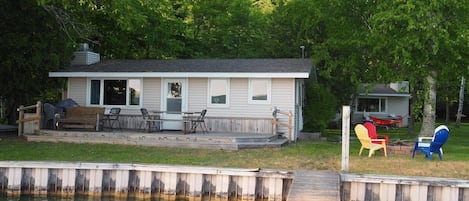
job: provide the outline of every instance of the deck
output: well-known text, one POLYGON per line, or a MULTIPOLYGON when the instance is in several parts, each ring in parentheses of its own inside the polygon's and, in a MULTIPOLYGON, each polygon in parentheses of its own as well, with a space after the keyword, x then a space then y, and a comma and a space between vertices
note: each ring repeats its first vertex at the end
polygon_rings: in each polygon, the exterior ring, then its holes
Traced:
POLYGON ((41 130, 33 134, 25 134, 24 138, 28 141, 82 143, 99 143, 116 144, 129 145, 152 146, 162 147, 185 148, 208 149, 238 150, 242 149, 261 148, 278 148, 289 142, 288 139, 274 135, 268 134, 238 133, 216 133, 212 132, 205 134, 201 132, 186 134, 180 131, 168 131, 147 133, 135 131, 102 131, 98 132, 86 131, 62 130, 41 130))

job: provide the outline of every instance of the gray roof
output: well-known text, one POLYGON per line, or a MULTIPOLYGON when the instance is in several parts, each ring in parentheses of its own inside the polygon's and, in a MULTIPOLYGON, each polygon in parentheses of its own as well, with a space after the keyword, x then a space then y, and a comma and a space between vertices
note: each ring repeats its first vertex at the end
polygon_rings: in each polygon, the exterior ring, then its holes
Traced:
POLYGON ((57 72, 131 72, 182 72, 189 73, 193 72, 228 73, 281 73, 309 73, 312 66, 312 61, 309 59, 179 59, 175 60, 109 60, 90 65, 86 65, 72 66, 66 69, 61 70, 57 72))
POLYGON ((411 95, 407 92, 401 92, 397 91, 389 86, 388 84, 376 84, 372 86, 374 87, 367 88, 365 85, 365 88, 360 89, 359 93, 363 96, 407 96, 411 95))

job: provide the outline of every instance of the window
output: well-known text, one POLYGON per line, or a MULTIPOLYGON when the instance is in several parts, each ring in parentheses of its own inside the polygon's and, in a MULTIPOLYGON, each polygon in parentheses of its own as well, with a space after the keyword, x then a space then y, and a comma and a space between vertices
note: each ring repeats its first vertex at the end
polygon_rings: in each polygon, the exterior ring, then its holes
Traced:
POLYGON ((209 82, 209 105, 214 106, 228 106, 229 102, 229 80, 225 79, 210 79, 209 82))
POLYGON ((270 104, 271 94, 271 80, 269 79, 250 79, 249 82, 249 92, 248 90, 249 98, 248 103, 255 104, 270 104))
POLYGON ((386 111, 386 99, 384 98, 358 98, 358 104, 357 102, 356 112, 365 112, 363 111, 370 112, 380 112, 385 113, 386 111))
POLYGON ((129 89, 130 105, 140 105, 140 99, 141 93, 140 80, 132 79, 130 80, 129 81, 129 89))
POLYGON ((104 83, 104 97, 103 95, 104 101, 104 105, 126 105, 126 87, 127 81, 125 80, 105 80, 104 83))
POLYGON ((123 105, 121 106, 130 105, 140 105, 141 89, 141 79, 132 79, 124 80, 126 79, 116 80, 98 79, 94 79, 90 81, 90 85, 89 104, 94 105, 123 105))
POLYGON ((95 105, 99 105, 100 101, 100 89, 101 89, 100 85, 101 81, 99 80, 91 80, 90 100, 90 104, 95 105))

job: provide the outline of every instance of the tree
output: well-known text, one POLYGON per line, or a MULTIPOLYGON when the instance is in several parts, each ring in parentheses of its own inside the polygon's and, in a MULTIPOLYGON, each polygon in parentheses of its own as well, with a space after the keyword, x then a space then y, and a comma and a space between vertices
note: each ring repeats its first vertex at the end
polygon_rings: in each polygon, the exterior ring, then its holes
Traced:
POLYGON ((467 34, 469 18, 465 14, 469 9, 468 5, 454 0, 446 1, 426 1, 411 0, 407 1, 383 1, 377 4, 376 11, 370 19, 371 31, 369 37, 369 42, 374 45, 370 61, 377 70, 384 73, 387 77, 407 79, 413 82, 424 82, 425 89, 422 125, 419 136, 432 136, 435 122, 436 90, 436 82, 440 75, 449 73, 456 74, 467 74, 466 68, 468 63, 467 50, 468 38, 467 34))
POLYGON ((68 65, 71 58, 71 46, 68 39, 63 33, 53 17, 35 2, 27 0, 19 0, 17 1, 2 1, 2 5, 0 8, 0 34, 2 37, 0 44, 1 53, 0 58, 0 96, 6 98, 8 107, 7 115, 9 124, 14 124, 17 118, 17 113, 16 109, 21 105, 30 105, 35 104, 37 100, 48 101, 58 98, 58 92, 63 84, 60 79, 48 79, 48 72, 68 65))
POLYGON ((461 82, 459 94, 458 106, 456 122, 456 126, 458 129, 461 123, 461 117, 463 108, 464 98, 464 93, 466 81, 464 76, 461 77, 461 82))
POLYGON ((211 1, 199 0, 195 0, 192 9, 192 14, 188 20, 188 28, 186 33, 192 42, 190 48, 194 51, 192 56, 198 58, 254 58, 267 57, 265 39, 265 26, 269 24, 261 9, 267 9, 265 2, 261 4, 254 4, 252 0, 215 0, 211 1))

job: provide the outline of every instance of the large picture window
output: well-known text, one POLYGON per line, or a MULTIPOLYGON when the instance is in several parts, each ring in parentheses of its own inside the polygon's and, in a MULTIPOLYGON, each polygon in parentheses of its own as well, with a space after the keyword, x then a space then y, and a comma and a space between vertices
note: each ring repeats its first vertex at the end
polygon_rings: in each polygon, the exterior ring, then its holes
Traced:
POLYGON ((271 80, 269 79, 250 79, 249 82, 249 88, 248 95, 249 93, 249 98, 248 102, 252 104, 270 104, 271 94, 271 80))
POLYGON ((89 103, 92 105, 118 105, 122 106, 131 105, 140 105, 141 89, 141 79, 122 79, 118 80, 104 79, 94 79, 90 81, 90 86, 89 103))
POLYGON ((357 102, 356 112, 376 112, 385 113, 386 111, 386 99, 384 98, 358 98, 358 104, 357 102))
POLYGON ((104 105, 126 105, 126 89, 127 81, 125 80, 105 80, 104 83, 104 97, 103 95, 104 101, 104 105))
POLYGON ((229 80, 227 79, 210 79, 209 82, 209 105, 214 106, 227 106, 229 103, 229 80))

